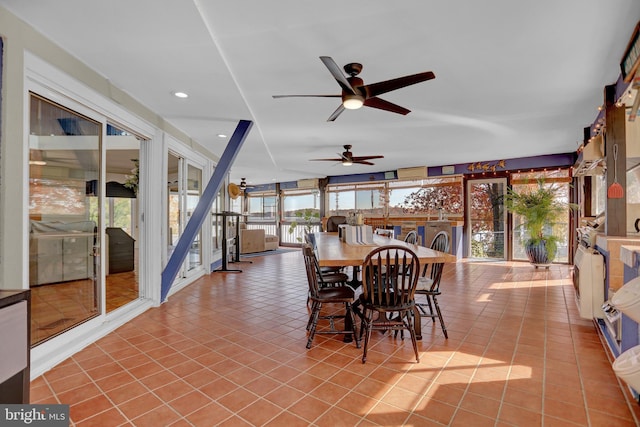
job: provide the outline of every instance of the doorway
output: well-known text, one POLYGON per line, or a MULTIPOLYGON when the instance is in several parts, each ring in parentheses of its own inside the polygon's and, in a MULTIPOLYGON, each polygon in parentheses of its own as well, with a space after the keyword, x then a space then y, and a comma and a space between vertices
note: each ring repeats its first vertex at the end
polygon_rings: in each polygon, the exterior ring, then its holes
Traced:
POLYGON ((495 178, 492 179, 467 180, 467 209, 468 239, 469 257, 474 259, 501 260, 506 259, 507 250, 506 225, 506 211, 504 207, 504 198, 507 188, 507 178, 495 178))

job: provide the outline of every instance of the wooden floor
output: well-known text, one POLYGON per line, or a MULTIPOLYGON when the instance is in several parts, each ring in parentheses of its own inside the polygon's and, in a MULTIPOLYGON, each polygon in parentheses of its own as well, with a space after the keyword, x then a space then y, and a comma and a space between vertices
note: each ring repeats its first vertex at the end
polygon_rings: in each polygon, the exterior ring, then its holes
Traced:
POLYGON ((334 335, 317 336, 311 349, 306 350, 306 278, 300 252, 252 258, 253 264, 239 264, 243 273, 213 273, 182 290, 158 308, 151 309, 31 382, 32 403, 69 403, 73 425, 82 426, 402 426, 635 426, 638 422, 638 406, 620 386, 593 322, 578 317, 568 265, 536 270, 526 263, 463 262, 445 267, 441 303, 450 338, 444 339, 440 327, 423 318, 423 340, 419 342, 420 363, 416 364, 410 340, 374 332, 366 365, 361 363, 362 350, 334 335))

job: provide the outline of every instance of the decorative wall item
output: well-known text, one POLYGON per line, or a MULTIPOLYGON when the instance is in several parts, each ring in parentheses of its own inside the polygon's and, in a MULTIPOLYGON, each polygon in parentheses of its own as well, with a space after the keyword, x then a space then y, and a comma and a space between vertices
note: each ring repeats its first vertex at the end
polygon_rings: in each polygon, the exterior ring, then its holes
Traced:
POLYGON ((470 163, 467 169, 471 172, 495 172, 499 169, 504 170, 506 169, 506 160, 500 160, 496 162, 488 162, 484 163, 480 162, 474 163, 470 163))

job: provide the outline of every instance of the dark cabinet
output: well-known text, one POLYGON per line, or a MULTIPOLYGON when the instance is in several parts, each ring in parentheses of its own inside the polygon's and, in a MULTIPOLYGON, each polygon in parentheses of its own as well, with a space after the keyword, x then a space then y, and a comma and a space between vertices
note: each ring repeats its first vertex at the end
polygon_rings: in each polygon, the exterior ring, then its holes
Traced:
POLYGON ((0 290, 0 404, 29 404, 30 379, 30 290, 0 290))
POLYGON ((126 272, 134 270, 134 247, 135 241, 130 235, 120 228, 115 228, 109 227, 105 229, 108 237, 108 274, 126 272))

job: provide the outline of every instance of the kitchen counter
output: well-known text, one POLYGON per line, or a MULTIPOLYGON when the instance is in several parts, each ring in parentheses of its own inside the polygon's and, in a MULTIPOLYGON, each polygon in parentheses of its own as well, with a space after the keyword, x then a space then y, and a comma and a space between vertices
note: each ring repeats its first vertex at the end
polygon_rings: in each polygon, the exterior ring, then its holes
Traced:
POLYGON ((631 246, 640 245, 640 235, 634 234, 630 234, 626 236, 608 236, 599 234, 596 239, 596 248, 605 256, 607 267, 607 272, 608 288, 614 291, 618 290, 624 283, 624 264, 621 258, 621 246, 631 246))

